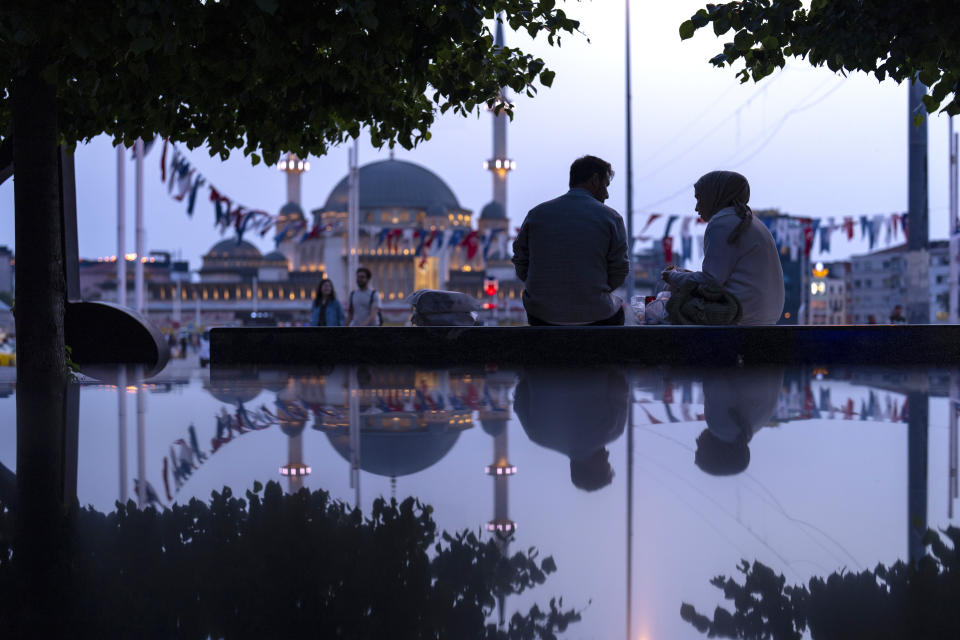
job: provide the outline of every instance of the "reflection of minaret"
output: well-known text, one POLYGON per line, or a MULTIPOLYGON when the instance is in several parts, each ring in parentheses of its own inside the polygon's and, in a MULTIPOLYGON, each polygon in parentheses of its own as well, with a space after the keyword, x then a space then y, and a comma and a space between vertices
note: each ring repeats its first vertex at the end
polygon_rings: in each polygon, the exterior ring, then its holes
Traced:
POLYGON ((288 463, 279 467, 279 473, 289 479, 289 493, 295 493, 303 487, 303 479, 311 473, 311 468, 303 462, 303 454, 302 435, 310 414, 297 400, 295 389, 291 385, 277 393, 276 409, 280 427, 284 434, 288 436, 288 463))
MULTIPOLYGON (((486 467, 485 472, 494 478, 494 517, 487 525, 487 529, 496 536, 498 547, 503 555, 507 556, 510 539, 518 526, 508 517, 508 478, 516 473, 517 467, 509 463, 507 426, 509 418, 508 399, 508 381, 497 381, 497 375, 493 374, 486 379, 486 389, 483 409, 478 413, 484 431, 494 438, 494 459, 492 464, 486 467)), ((499 620, 501 627, 505 624, 505 608, 504 598, 501 594, 498 598, 499 620)))
POLYGON ((908 415, 908 550, 911 563, 915 565, 925 553, 923 538, 926 532, 928 519, 927 512, 928 472, 928 402, 929 394, 926 389, 915 391, 911 390, 907 392, 908 415))

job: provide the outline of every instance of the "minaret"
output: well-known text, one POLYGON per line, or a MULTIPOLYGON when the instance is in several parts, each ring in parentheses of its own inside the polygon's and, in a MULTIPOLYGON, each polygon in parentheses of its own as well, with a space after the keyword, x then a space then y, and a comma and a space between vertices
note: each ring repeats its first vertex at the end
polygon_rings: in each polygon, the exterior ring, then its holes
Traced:
MULTIPOLYGON (((507 157, 507 129, 508 117, 502 110, 499 114, 492 111, 493 125, 493 157, 483 163, 484 168, 492 173, 493 200, 483 207, 478 222, 478 229, 482 237, 487 238, 488 231, 496 230, 486 256, 486 275, 498 278, 503 281, 515 279, 515 274, 508 250, 509 222, 507 211, 507 177, 509 172, 516 168, 516 163, 507 157)), ((495 47, 500 50, 505 45, 502 13, 498 18, 495 31, 495 47)), ((501 88, 499 101, 503 105, 510 104, 506 88, 501 88)))
MULTIPOLYGON (((506 202, 507 175, 509 171, 515 168, 515 163, 507 158, 507 128, 508 116, 502 111, 498 113, 493 112, 493 158, 485 163, 485 168, 493 173, 493 202, 499 204, 506 212, 507 200, 506 202)), ((505 44, 503 24, 503 14, 498 17, 495 32, 495 49, 502 49, 505 44)), ((509 104, 506 88, 501 88, 500 101, 503 105, 509 104)))
MULTIPOLYGON (((296 154, 288 153, 282 157, 277 166, 280 171, 286 173, 287 191, 287 202, 281 209, 277 217, 275 231, 278 235, 291 223, 299 220, 304 222, 304 228, 300 230, 300 234, 306 231, 306 218, 303 212, 301 202, 301 174, 310 170, 310 162, 299 159, 296 154)), ((287 259, 290 269, 299 270, 299 257, 296 252, 295 236, 290 236, 277 243, 277 248, 287 259)))

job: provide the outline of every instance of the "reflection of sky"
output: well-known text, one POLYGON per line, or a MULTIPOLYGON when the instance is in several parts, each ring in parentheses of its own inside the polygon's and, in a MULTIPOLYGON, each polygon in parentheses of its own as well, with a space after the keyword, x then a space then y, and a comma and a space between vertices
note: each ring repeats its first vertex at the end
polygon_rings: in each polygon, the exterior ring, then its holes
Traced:
MULTIPOLYGON (((704 411, 699 383, 695 383, 685 422, 679 387, 684 377, 673 375, 674 400, 668 413, 663 403, 662 377, 640 371, 645 384, 635 392, 634 425, 633 562, 633 637, 690 637, 696 634, 678 615, 682 601, 709 612, 723 597, 708 581, 717 574, 734 574, 739 559, 757 559, 784 573, 791 584, 839 569, 859 570, 905 557, 907 542, 907 428, 902 422, 834 418, 796 419, 760 429, 750 442, 751 462, 744 474, 719 478, 706 475, 693 464, 695 442, 705 424, 694 419, 704 411)), ((509 461, 519 469, 509 482, 509 516, 519 525, 512 551, 534 546, 556 558, 559 570, 544 586, 507 603, 513 609, 560 594, 568 605, 587 608, 570 637, 623 637, 626 600, 627 437, 623 436, 608 445, 615 474, 612 484, 595 492, 582 492, 571 485, 568 457, 530 442, 511 410, 508 425, 509 461)), ((289 438, 276 427, 244 433, 209 455, 216 428, 215 415, 235 409, 214 398, 196 376, 189 383, 146 394, 143 440, 145 476, 163 497, 162 461, 177 438, 187 439, 191 423, 208 458, 189 478, 176 499, 204 498, 227 484, 240 494, 256 480, 279 480, 278 467, 287 462, 289 438)), ((493 515, 493 482, 483 469, 493 461, 493 439, 484 432, 474 411, 472 427, 462 429, 450 451, 431 467, 396 479, 396 497, 412 495, 434 506, 437 524, 444 529, 481 531, 493 515)), ((78 494, 81 502, 108 511, 119 496, 118 391, 89 385, 81 390, 78 494)), ((930 527, 948 524, 948 399, 930 398, 928 515, 930 527)), ((302 435, 303 460, 313 468, 303 485, 353 503, 349 465, 310 420, 302 435)), ((126 446, 127 492, 134 499, 133 480, 138 474, 137 394, 127 392, 126 446)), ((15 468, 15 397, 0 398, 0 463, 15 468)), ((853 399, 858 410, 871 389, 847 380, 811 380, 812 395, 819 400, 819 389, 829 388, 834 406, 853 399)), ((366 509, 376 496, 392 494, 390 477, 361 473, 361 502, 366 509)), ((277 392, 265 388, 244 404, 248 409, 275 408, 276 397, 309 387, 298 381, 277 392)), ((345 376, 331 375, 329 389, 308 388, 313 398, 343 406, 345 376)), ((465 382, 451 371, 447 384, 451 392, 464 392, 465 382)), ((901 402, 904 394, 875 388, 876 397, 901 402)), ((500 371, 499 380, 512 379, 500 371)), ((483 386, 476 376, 470 384, 483 386)))

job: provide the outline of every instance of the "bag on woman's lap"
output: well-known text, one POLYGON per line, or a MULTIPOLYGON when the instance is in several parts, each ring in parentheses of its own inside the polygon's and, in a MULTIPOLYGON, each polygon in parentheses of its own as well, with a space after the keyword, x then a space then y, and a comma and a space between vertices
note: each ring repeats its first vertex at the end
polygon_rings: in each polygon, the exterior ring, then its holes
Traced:
POLYGON ((675 291, 668 301, 666 307, 671 324, 706 325, 736 325, 742 317, 742 305, 736 296, 722 288, 711 285, 689 282, 675 291))

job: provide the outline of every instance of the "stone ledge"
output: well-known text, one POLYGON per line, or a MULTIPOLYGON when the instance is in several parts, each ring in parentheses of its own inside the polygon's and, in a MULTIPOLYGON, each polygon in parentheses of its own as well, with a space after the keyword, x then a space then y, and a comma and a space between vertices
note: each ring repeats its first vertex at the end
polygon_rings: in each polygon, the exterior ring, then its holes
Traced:
POLYGON ((261 327, 217 328, 211 330, 211 361, 214 366, 252 365, 389 364, 442 365, 497 363, 503 365, 585 365, 609 363, 652 365, 728 366, 734 364, 880 364, 892 366, 919 364, 943 365, 960 364, 960 325, 857 325, 835 326, 706 327, 702 326, 594 327, 393 327, 359 328, 328 327, 270 328, 261 327))

